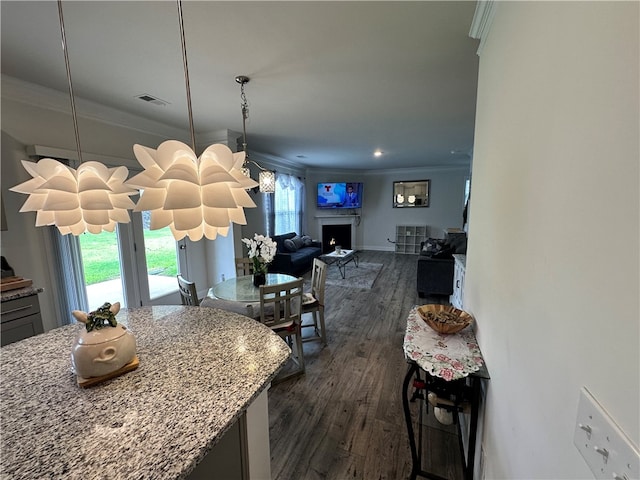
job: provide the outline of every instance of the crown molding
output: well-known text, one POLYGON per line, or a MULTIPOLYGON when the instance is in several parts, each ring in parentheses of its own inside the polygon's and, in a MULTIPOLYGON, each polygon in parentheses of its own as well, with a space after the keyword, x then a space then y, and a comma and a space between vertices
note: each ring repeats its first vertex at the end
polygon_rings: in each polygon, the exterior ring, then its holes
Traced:
POLYGON ((386 176, 391 174, 398 175, 422 174, 426 173, 445 172, 457 172, 459 171, 470 172, 470 165, 455 165, 445 166, 441 165, 439 166, 431 166, 413 167, 386 169, 377 169, 373 170, 361 169, 357 170, 351 169, 315 168, 310 168, 305 171, 309 174, 325 174, 328 172, 344 174, 349 174, 369 176, 386 176))
POLYGON ((469 34, 470 38, 479 39, 480 43, 477 50, 477 55, 480 56, 484 47, 487 38, 488 38, 490 30, 498 4, 493 0, 479 0, 477 3, 469 34))

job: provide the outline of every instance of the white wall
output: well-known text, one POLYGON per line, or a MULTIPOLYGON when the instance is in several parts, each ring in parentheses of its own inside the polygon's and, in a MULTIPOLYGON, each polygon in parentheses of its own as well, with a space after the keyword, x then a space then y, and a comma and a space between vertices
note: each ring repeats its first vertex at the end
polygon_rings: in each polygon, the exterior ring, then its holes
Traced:
POLYGON ((394 251, 395 246, 386 239, 394 240, 396 225, 429 225, 429 236, 442 237, 444 228, 451 227, 462 228, 462 213, 464 206, 464 186, 469 174, 468 168, 462 167, 440 168, 424 168, 373 171, 344 171, 313 169, 307 171, 306 179, 307 199, 307 232, 319 240, 321 236, 315 216, 332 214, 316 208, 317 182, 363 182, 364 186, 360 225, 356 229, 355 247, 359 249, 394 251), (393 208, 392 203, 393 181, 409 181, 431 179, 429 208, 393 208))
POLYGON ((477 317, 479 342, 490 372, 483 441, 487 479, 582 479, 594 477, 572 443, 580 386, 586 386, 638 446, 640 437, 639 276, 639 16, 639 2, 500 2, 480 62, 473 173, 473 192, 465 288, 465 306, 477 317))
POLYGON ((43 327, 47 330, 58 326, 57 320, 53 314, 54 310, 54 300, 52 296, 51 281, 45 248, 44 231, 34 228, 35 214, 18 213, 19 208, 24 202, 26 196, 7 190, 12 187, 31 178, 21 165, 20 160, 27 158, 24 146, 2 130, 1 143, 1 173, 0 178, 3 204, 7 222, 7 230, 0 233, 1 252, 13 269, 16 275, 33 280, 34 287, 44 288, 44 292, 38 295, 43 323, 43 327))

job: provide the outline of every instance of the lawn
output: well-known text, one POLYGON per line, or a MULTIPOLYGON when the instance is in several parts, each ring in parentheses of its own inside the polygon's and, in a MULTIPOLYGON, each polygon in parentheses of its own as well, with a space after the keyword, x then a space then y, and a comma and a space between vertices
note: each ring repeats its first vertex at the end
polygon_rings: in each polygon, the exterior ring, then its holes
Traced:
MULTIPOLYGON (((104 232, 98 235, 90 234, 84 234, 79 237, 82 255, 86 285, 91 285, 120 277, 120 264, 116 233, 104 232)), ((145 240, 147 267, 149 274, 175 277, 177 273, 177 261, 175 241, 167 228, 158 230, 145 230, 145 240)))

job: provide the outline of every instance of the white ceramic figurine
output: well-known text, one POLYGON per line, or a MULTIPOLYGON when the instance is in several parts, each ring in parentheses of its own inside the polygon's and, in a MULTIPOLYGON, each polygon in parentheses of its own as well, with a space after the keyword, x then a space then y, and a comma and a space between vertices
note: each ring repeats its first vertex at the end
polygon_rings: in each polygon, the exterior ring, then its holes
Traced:
POLYGON ((117 323, 115 316, 120 311, 120 302, 114 304, 106 303, 95 311, 88 313, 76 310, 71 313, 75 319, 84 324, 76 339, 71 356, 73 368, 78 376, 84 378, 97 377, 107 375, 118 370, 133 360, 136 354, 136 343, 134 335, 123 325, 117 323))

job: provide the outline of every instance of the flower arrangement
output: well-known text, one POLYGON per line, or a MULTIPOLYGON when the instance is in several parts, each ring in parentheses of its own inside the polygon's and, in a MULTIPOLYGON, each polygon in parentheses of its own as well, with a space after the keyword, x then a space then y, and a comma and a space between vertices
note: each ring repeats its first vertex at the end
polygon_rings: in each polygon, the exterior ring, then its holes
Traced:
POLYGON ((253 262, 254 273, 262 274, 266 274, 268 266, 273 260, 276 253, 277 245, 269 236, 260 235, 256 233, 253 239, 243 238, 242 241, 249 249, 248 256, 253 262))

